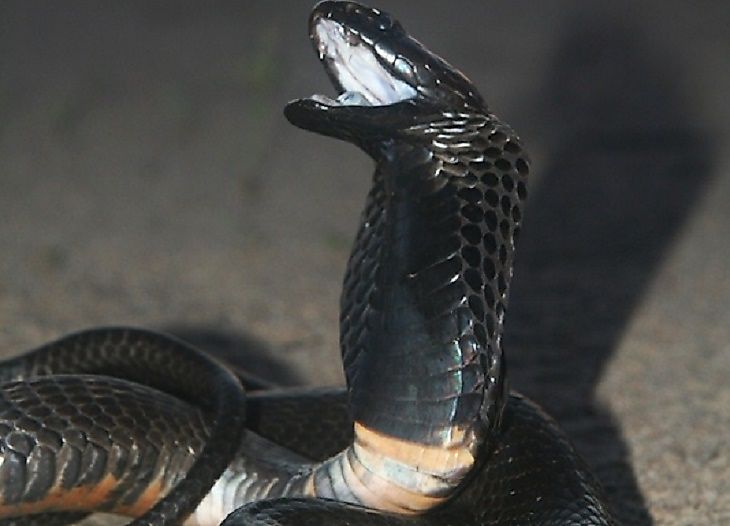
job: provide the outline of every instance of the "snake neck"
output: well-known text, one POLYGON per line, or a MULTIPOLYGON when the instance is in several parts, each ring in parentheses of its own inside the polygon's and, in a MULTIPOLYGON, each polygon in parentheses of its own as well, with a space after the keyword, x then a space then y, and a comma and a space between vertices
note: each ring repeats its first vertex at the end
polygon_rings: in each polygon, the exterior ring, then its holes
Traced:
POLYGON ((333 484, 331 472, 349 473, 349 491, 358 486, 370 488, 362 493, 369 498, 374 483, 387 502, 395 501, 393 511, 420 511, 447 497, 457 488, 486 446, 491 431, 497 427, 506 398, 502 338, 515 243, 521 220, 528 164, 516 134, 490 114, 447 113, 404 130, 399 139, 382 145, 373 182, 348 266, 341 301, 341 343, 355 427, 355 444, 333 461, 319 487, 333 484), (399 498, 404 493, 418 498, 399 498))
POLYGON ((437 115, 400 130, 397 137, 374 146, 378 164, 347 269, 341 301, 341 341, 354 427, 353 442, 338 454, 320 463, 292 468, 263 466, 250 477, 251 469, 240 469, 222 478, 218 507, 229 509, 263 493, 269 497, 311 497, 331 499, 396 513, 420 514, 443 503, 457 493, 489 447, 505 403, 505 373, 501 342, 515 243, 521 219, 528 165, 519 141, 511 129, 489 114, 456 112, 437 115), (236 492, 227 490, 224 481, 235 482, 236 492))

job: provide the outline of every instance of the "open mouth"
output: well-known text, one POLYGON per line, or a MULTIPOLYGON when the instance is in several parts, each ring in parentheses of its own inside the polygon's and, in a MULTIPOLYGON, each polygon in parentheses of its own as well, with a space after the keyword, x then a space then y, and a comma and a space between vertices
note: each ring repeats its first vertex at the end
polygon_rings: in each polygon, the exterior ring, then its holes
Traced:
POLYGON ((316 101, 329 105, 385 106, 413 98, 417 95, 416 89, 392 73, 398 57, 380 42, 376 42, 364 35, 330 18, 318 17, 313 22, 311 35, 320 58, 340 92, 336 101, 323 95, 316 95, 312 97, 316 101))

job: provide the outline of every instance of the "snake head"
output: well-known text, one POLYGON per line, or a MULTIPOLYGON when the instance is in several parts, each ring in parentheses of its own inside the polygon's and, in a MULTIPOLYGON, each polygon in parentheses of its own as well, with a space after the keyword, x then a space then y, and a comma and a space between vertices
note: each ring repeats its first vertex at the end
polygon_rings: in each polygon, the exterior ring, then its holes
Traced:
POLYGON ((486 105, 472 84, 462 73, 428 50, 405 31, 400 23, 387 13, 349 1, 326 0, 316 5, 310 17, 309 26, 312 43, 338 95, 335 99, 322 95, 291 101, 285 109, 285 115, 293 124, 305 129, 355 143, 366 148, 376 142, 396 137, 399 131, 447 112, 485 113, 486 105))

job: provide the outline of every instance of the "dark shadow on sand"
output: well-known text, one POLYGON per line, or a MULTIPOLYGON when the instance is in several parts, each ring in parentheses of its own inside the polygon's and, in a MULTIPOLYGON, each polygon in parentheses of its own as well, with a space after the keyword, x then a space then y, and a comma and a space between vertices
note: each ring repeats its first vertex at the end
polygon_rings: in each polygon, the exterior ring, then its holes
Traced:
POLYGON ((692 117, 680 86, 681 67, 641 38, 641 29, 619 19, 594 14, 579 14, 568 20, 555 51, 543 91, 536 94, 534 113, 542 117, 550 153, 547 165, 532 167, 540 176, 531 196, 518 252, 516 274, 507 324, 507 347, 511 385, 539 402, 558 420, 603 482, 618 518, 625 524, 648 526, 653 524, 635 478, 621 430, 613 416, 594 399, 595 388, 634 311, 688 213, 708 181, 711 148, 692 117))
POLYGON ((172 334, 188 342, 224 362, 239 374, 245 387, 250 390, 262 388, 292 386, 304 384, 303 380, 293 369, 289 364, 277 357, 277 353, 270 345, 242 332, 225 330, 210 326, 172 325, 164 328, 165 332, 172 334))

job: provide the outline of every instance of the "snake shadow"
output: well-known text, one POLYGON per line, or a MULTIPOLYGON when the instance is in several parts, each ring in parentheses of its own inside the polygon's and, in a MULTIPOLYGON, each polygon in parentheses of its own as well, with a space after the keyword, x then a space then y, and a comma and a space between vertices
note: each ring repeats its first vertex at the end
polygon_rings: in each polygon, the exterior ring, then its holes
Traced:
POLYGON ((541 403, 561 424, 602 481, 618 518, 625 524, 647 526, 654 524, 637 483, 618 422, 595 398, 595 388, 636 307, 668 249, 708 180, 711 148, 689 110, 686 95, 681 92, 682 69, 641 37, 643 28, 597 13, 580 13, 568 20, 554 53, 545 84, 538 94, 531 116, 539 115, 550 156, 546 165, 534 167, 539 175, 528 203, 527 218, 518 249, 516 274, 508 318, 506 339, 511 385, 541 403))
POLYGON ((302 385, 304 380, 280 355, 272 346, 243 332, 224 329, 212 326, 179 325, 174 324, 161 328, 166 332, 175 336, 191 344, 222 361, 238 374, 246 389, 253 390, 302 385))

